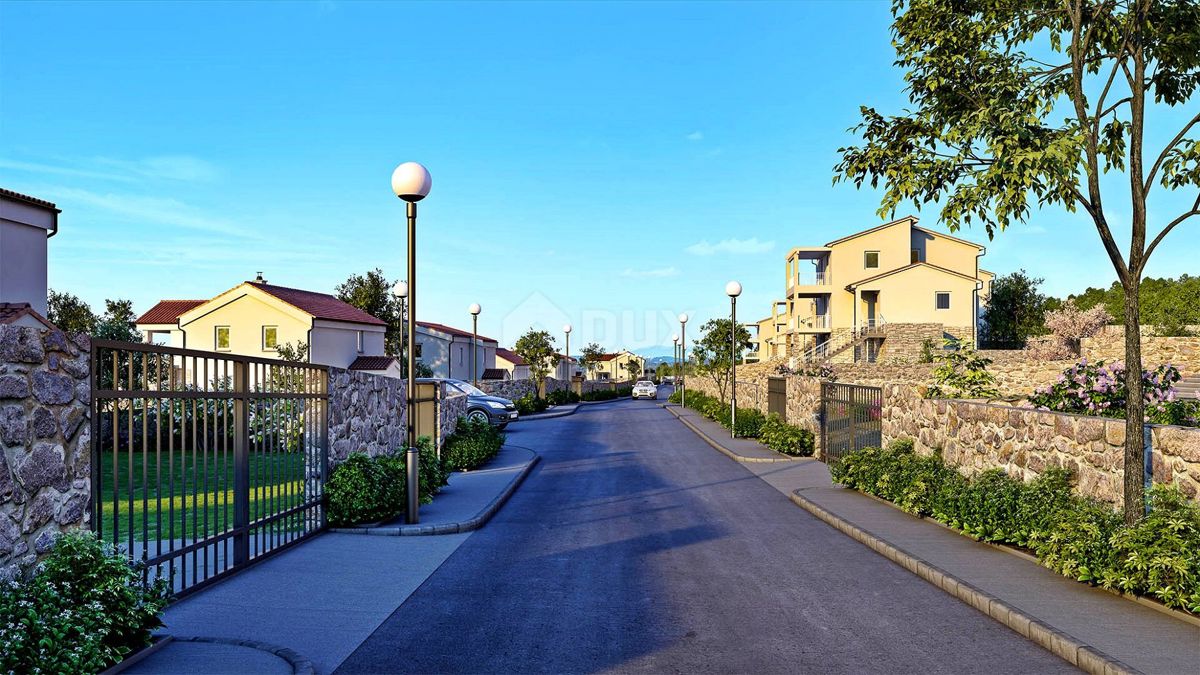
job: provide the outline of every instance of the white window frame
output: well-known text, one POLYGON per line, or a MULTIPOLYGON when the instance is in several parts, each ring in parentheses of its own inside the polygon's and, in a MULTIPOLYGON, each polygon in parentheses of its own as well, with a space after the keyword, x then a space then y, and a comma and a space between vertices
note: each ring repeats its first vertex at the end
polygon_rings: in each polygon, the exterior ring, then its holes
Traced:
POLYGON ((277 351, 278 343, 278 325, 262 325, 262 350, 265 352, 277 351), (267 340, 267 333, 268 329, 274 329, 275 333, 275 346, 269 346, 267 340))
POLYGON ((864 269, 879 269, 881 261, 880 258, 880 251, 876 250, 865 250, 863 259, 864 265, 864 269), (867 256, 873 253, 876 255, 875 264, 874 266, 868 265, 867 256))
POLYGON ((364 353, 364 331, 358 330, 356 333, 356 347, 357 353, 361 354, 364 353))
POLYGON ((227 325, 214 326, 214 351, 231 351, 231 328, 227 325), (220 347, 220 334, 222 329, 226 330, 226 347, 220 347))
POLYGON ((951 309, 951 291, 935 291, 935 311, 947 311, 951 309), (946 308, 939 307, 939 296, 945 295, 947 299, 946 308))

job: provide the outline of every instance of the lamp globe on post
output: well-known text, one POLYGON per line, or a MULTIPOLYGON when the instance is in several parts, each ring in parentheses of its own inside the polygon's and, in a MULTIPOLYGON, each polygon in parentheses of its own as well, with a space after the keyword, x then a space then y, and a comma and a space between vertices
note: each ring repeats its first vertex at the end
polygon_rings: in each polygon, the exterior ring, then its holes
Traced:
POLYGON ((678 334, 672 335, 673 347, 673 366, 672 370, 673 374, 672 384, 674 385, 678 379, 679 369, 679 343, 680 339, 678 334))
POLYGON ((468 310, 472 317, 472 355, 471 359, 472 379, 472 384, 477 387, 478 386, 476 357, 477 353, 477 324, 478 316, 481 311, 481 306, 477 303, 473 303, 469 306, 468 310))
POLYGON ((678 318, 681 327, 680 350, 680 354, 682 365, 684 372, 681 377, 681 405, 686 407, 686 366, 687 362, 686 353, 686 324, 689 318, 686 313, 681 313, 678 318))
MULTIPOLYGON (((417 202, 425 198, 430 191, 432 182, 430 174, 424 166, 415 162, 405 162, 396 167, 391 178, 391 184, 394 194, 407 203, 407 281, 405 289, 408 300, 408 309, 406 321, 406 343, 411 346, 416 344, 416 240, 417 202)), ((416 416, 415 399, 415 348, 407 348, 406 353, 407 376, 406 381, 407 467, 406 478, 407 502, 406 521, 410 524, 419 523, 419 508, 418 453, 415 420, 416 416)))
POLYGON ((572 369, 570 365, 571 361, 570 352, 570 334, 573 328, 571 324, 569 323, 563 325, 562 329, 565 335, 565 353, 567 368, 567 378, 569 387, 573 376, 572 369))
POLYGON ((736 307, 737 297, 742 293, 742 285, 736 281, 729 281, 724 289, 730 299, 731 305, 731 369, 730 373, 731 387, 731 436, 736 439, 736 418, 737 410, 736 397, 737 391, 736 368, 738 353, 736 307))

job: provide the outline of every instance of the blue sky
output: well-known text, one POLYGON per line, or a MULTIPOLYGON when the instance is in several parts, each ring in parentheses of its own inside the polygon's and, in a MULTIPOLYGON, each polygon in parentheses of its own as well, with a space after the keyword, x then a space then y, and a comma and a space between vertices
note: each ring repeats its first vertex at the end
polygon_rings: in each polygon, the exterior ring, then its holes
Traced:
MULTIPOLYGON (((723 284, 734 277, 744 284, 739 318, 759 318, 783 291, 784 254, 791 246, 819 244, 877 223, 878 194, 831 183, 832 169, 863 104, 894 112, 903 105, 901 73, 893 68, 887 2, 503 4, 293 3, 71 3, 0 3, 0 185, 55 201, 63 210, 60 234, 51 241, 51 285, 100 306, 106 297, 131 298, 140 312, 160 298, 208 298, 261 270, 274 283, 329 292, 350 274, 381 266, 393 279, 401 276, 404 261, 403 206, 389 190, 390 171, 399 161, 421 160, 434 174, 433 192, 421 206, 419 241, 419 318, 467 327, 469 303, 481 302, 480 331, 510 343, 531 323, 556 330, 566 320, 576 324, 571 347, 594 339, 609 347, 670 346, 673 314, 690 312, 698 323, 728 309, 723 284)), ((1045 291, 1059 295, 1116 278, 1090 222, 1053 208, 990 241, 982 266, 1002 274, 1021 268, 1046 278, 1045 291)), ((1151 277, 1196 272, 1195 225, 1178 230, 1149 264, 1151 277)), ((1181 194, 1151 205, 1151 223, 1161 225, 1183 209, 1181 194)), ((1152 110, 1151 133, 1174 134, 1181 112, 1152 110)), ((1110 198, 1110 217, 1128 219, 1128 206, 1110 198)), ((938 229, 935 210, 925 209, 922 224, 938 229)), ((967 230, 960 235, 986 243, 985 232, 967 230)))

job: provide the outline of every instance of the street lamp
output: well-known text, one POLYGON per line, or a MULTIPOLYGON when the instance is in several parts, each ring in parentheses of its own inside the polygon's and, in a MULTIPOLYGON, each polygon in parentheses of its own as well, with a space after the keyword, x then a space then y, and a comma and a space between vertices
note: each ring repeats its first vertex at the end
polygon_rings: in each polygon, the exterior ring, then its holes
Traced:
POLYGON ((680 339, 678 334, 672 336, 673 344, 673 385, 677 383, 679 372, 679 341, 680 339))
POLYGON ((478 316, 481 311, 481 306, 477 303, 473 303, 469 306, 468 310, 472 317, 472 356, 471 360, 472 370, 472 385, 478 387, 476 353, 477 355, 477 324, 478 316))
POLYGON ((729 281, 725 288, 726 294, 730 297, 731 307, 731 429, 732 437, 736 439, 736 389, 737 385, 736 374, 736 366, 738 355, 737 334, 736 301, 742 290, 741 284, 736 281, 729 281))
MULTIPOLYGON (((400 300, 401 308, 401 321, 404 322, 408 314, 407 308, 408 285, 405 281, 401 280, 396 282, 392 289, 393 295, 400 300)), ((402 329, 400 338, 401 342, 401 358, 403 359, 407 349, 407 342, 402 329)))
MULTIPOLYGON (((687 313, 681 313, 678 318, 681 326, 680 355, 684 370, 686 371, 686 325, 688 318, 687 313)), ((684 372, 681 381, 681 405, 686 408, 686 372, 684 372)))
POLYGON ((413 524, 419 523, 419 475, 418 471, 419 453, 417 445, 415 419, 416 415, 415 398, 416 288, 416 263, 415 259, 417 203, 427 196, 431 187, 431 176, 426 168, 415 162, 406 162, 397 166, 391 177, 391 186, 397 197, 407 202, 407 274, 406 293, 408 297, 408 314, 406 322, 407 345, 406 358, 407 373, 406 384, 407 463, 406 480, 407 504, 406 523, 413 524))
POLYGON ((572 330, 572 325, 568 323, 563 325, 562 329, 565 335, 565 352, 567 367, 567 380, 569 387, 573 387, 570 384, 573 378, 572 369, 570 365, 570 351, 569 346, 570 334, 572 330))

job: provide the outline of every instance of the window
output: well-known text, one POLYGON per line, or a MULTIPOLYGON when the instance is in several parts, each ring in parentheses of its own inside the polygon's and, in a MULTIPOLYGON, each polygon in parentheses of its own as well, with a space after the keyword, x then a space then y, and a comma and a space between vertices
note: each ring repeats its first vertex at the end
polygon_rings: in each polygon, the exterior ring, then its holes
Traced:
POLYGON ((938 310, 946 310, 950 309, 950 292, 935 292, 935 308, 938 310))
POLYGON ((420 358, 422 355, 422 344, 418 342, 415 346, 414 358, 420 358))
POLYGON ((226 351, 230 350, 230 326, 215 326, 215 337, 214 342, 216 350, 221 350, 226 351))
POLYGON ((864 254, 864 267, 870 269, 879 267, 879 251, 866 251, 864 254))
POLYGON ((262 326, 262 347, 263 351, 275 351, 278 345, 277 338, 277 326, 262 326))
POLYGON ((356 348, 358 353, 363 353, 364 349, 364 332, 360 330, 356 332, 356 348))
POLYGON ((916 263, 921 262, 920 253, 920 249, 911 249, 910 263, 916 263))

